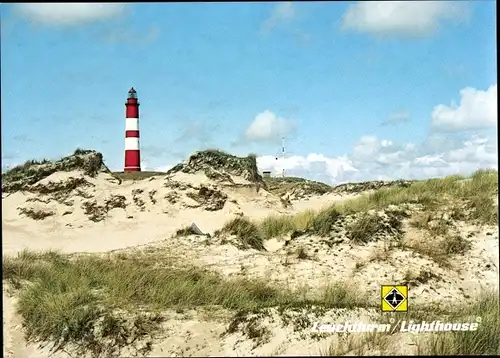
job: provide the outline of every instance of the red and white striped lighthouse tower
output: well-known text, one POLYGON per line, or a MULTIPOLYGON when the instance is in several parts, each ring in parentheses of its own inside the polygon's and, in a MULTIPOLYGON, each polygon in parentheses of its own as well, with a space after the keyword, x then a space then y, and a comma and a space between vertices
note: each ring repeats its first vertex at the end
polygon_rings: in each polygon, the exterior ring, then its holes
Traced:
POLYGON ((136 91, 132 88, 128 91, 128 96, 126 104, 126 120, 125 143, 125 161, 124 172, 137 172, 141 171, 140 162, 139 130, 139 104, 136 91))

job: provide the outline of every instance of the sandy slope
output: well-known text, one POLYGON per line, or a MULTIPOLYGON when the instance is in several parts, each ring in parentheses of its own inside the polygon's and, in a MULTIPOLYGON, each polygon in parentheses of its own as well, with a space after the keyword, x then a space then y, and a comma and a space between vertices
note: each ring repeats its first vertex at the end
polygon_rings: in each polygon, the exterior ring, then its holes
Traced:
MULTIPOLYGON (((203 174, 179 174, 134 182, 125 181, 120 186, 106 174, 101 174, 96 178, 89 178, 79 172, 55 173, 39 183, 43 185, 79 177, 84 178, 92 185, 83 189, 80 195, 73 193, 59 202, 53 200, 47 203, 29 201, 35 198, 46 200, 48 196, 16 192, 2 199, 3 216, 2 221, 4 254, 14 254, 26 248, 34 250, 57 249, 67 252, 101 252, 147 246, 152 250, 171 250, 173 255, 192 258, 192 264, 211 268, 228 276, 241 275, 261 277, 297 288, 306 283, 312 288, 321 286, 329 281, 347 280, 355 285, 365 287, 371 298, 377 299, 380 284, 401 281, 407 269, 411 268, 418 274, 432 273, 431 279, 415 288, 416 301, 427 301, 437 297, 450 301, 466 299, 480 289, 498 284, 498 227, 479 229, 465 225, 458 228, 462 233, 470 233, 474 237, 472 250, 466 257, 457 257, 453 263, 457 270, 444 269, 427 259, 403 250, 393 249, 388 260, 377 260, 384 247, 383 241, 356 248, 348 242, 341 242, 330 248, 320 237, 306 237, 285 247, 283 240, 270 240, 266 244, 269 251, 239 250, 230 244, 213 243, 208 245, 198 245, 204 237, 197 236, 170 238, 177 229, 195 222, 206 234, 218 229, 229 219, 242 214, 251 218, 262 218, 270 214, 290 214, 310 209, 319 209, 334 202, 353 197, 331 194, 295 201, 291 207, 285 208, 278 198, 263 190, 257 191, 241 178, 233 178, 238 185, 218 185, 203 174), (124 195, 128 207, 111 209, 102 222, 92 222, 81 207, 82 203, 96 199, 101 204, 112 195, 124 195), (186 193, 197 193, 202 184, 228 195, 222 210, 208 211, 206 202, 201 204, 186 193), (55 215, 36 221, 19 214, 18 206, 53 211, 55 215), (311 255, 311 260, 297 260, 286 253, 300 246, 304 247, 311 255)), ((227 326, 227 319, 203 323, 197 313, 172 314, 165 326, 165 337, 154 345, 151 356, 194 355, 222 355, 319 354, 319 350, 338 336, 320 342, 302 337, 290 327, 284 328, 277 323, 267 323, 273 335, 269 342, 256 347, 253 341, 237 333, 220 338, 227 326)), ((20 319, 14 312, 15 299, 4 291, 4 355, 11 357, 45 357, 47 352, 31 345, 26 347, 20 328, 20 319)), ((370 311, 336 312, 331 311, 316 319, 340 321, 349 317, 370 317, 370 311)), ((403 354, 411 351, 412 343, 401 337, 402 342, 398 349, 403 354)), ((409 232, 408 239, 420 239, 416 233, 409 232)), ((226 319, 227 313, 221 312, 226 319)))
MULTIPOLYGON (((196 207, 196 202, 189 198, 183 198, 181 205, 173 205, 163 198, 165 194, 183 190, 164 188, 165 178, 132 182, 125 181, 121 186, 112 181, 107 174, 101 174, 95 179, 86 177, 95 187, 83 190, 99 200, 112 194, 125 196, 129 202, 133 201, 133 191, 139 189, 145 192, 138 196, 144 201, 144 212, 131 202, 125 210, 113 209, 105 220, 95 223, 89 220, 80 207, 85 198, 74 195, 69 199, 75 201, 71 207, 53 201, 47 204, 37 202, 25 203, 30 198, 41 196, 20 192, 14 193, 2 200, 3 215, 2 220, 4 254, 12 254, 27 248, 35 250, 58 249, 64 252, 100 252, 140 245, 168 238, 178 229, 194 222, 205 232, 210 233, 219 228, 232 216, 241 213, 250 218, 262 218, 272 213, 283 214, 290 214, 310 208, 315 209, 346 198, 338 195, 326 195, 320 198, 314 198, 295 204, 292 208, 284 209, 280 203, 279 199, 261 189, 258 194, 253 187, 234 188, 222 187, 237 204, 228 200, 221 211, 208 211, 196 207), (23 206, 54 211, 55 215, 40 221, 35 221, 19 214, 18 208, 23 206), (149 198, 149 192, 154 192, 157 201, 154 205, 149 198), (67 211, 72 213, 63 216, 67 211)), ((189 175, 181 173, 172 177, 171 180, 198 186, 212 183, 203 174, 189 175)), ((43 180, 40 184, 63 181, 70 177, 84 177, 80 172, 56 173, 43 180)), ((242 180, 242 184, 251 185, 242 180)))

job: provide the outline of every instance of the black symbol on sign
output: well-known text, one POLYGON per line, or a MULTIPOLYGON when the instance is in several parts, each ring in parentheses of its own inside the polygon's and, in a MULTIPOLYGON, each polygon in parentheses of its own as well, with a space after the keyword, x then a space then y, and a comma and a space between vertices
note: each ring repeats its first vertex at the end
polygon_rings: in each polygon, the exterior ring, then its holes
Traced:
POLYGON ((397 289, 393 288, 384 298, 385 301, 394 309, 395 309, 403 302, 405 298, 397 289))

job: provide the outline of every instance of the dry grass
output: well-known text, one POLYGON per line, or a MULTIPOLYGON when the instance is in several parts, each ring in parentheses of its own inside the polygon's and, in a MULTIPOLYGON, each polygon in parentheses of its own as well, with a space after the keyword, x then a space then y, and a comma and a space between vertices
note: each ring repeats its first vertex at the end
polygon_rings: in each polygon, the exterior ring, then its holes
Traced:
POLYGON ((348 355, 346 356, 362 356, 366 355, 369 356, 374 354, 375 351, 379 355, 383 355, 388 354, 387 350, 392 338, 388 335, 375 332, 366 332, 368 333, 346 334, 338 335, 332 344, 330 344, 327 349, 320 349, 319 354, 321 356, 331 357, 348 355))
POLYGON ((184 237, 192 235, 196 235, 198 234, 191 226, 187 226, 177 230, 174 236, 175 237, 184 237))
POLYGON ((127 205, 126 198, 121 195, 113 195, 105 199, 104 205, 99 205, 96 200, 91 200, 83 202, 81 206, 85 213, 91 221, 98 222, 104 220, 107 216, 110 210, 117 208, 125 209, 127 205))
POLYGON ((451 232, 449 221, 442 218, 436 218, 436 208, 445 205, 456 215, 460 214, 465 218, 469 215, 470 220, 476 220, 481 224, 492 224, 497 215, 496 207, 492 204, 498 181, 497 171, 480 170, 466 180, 459 176, 453 176, 442 179, 432 179, 414 183, 406 187, 395 187, 383 188, 371 194, 366 195, 316 211, 310 210, 294 215, 272 215, 258 222, 253 222, 246 218, 236 218, 227 223, 217 234, 226 234, 235 235, 244 248, 252 247, 263 251, 265 240, 276 237, 308 233, 326 237, 330 235, 336 224, 346 216, 359 213, 359 217, 346 227, 348 236, 353 243, 363 244, 373 239, 377 233, 388 233, 397 239, 394 245, 405 245, 401 239, 402 222, 397 213, 393 214, 389 213, 388 223, 383 223, 377 215, 367 212, 374 209, 382 210, 390 206, 412 203, 422 205, 424 210, 413 215, 410 225, 420 229, 424 229, 432 234, 432 240, 425 240, 406 247, 431 258, 442 266, 449 266, 450 255, 465 253, 470 247, 470 242, 451 232), (470 209, 470 213, 457 212, 465 206, 470 209), (491 197, 490 201, 486 200, 478 201, 478 197, 491 197))
POLYGON ((293 217, 292 221, 294 230, 300 231, 304 231, 311 227, 315 218, 317 214, 316 211, 309 209, 295 215, 293 217))
POLYGON ((366 300, 354 288, 341 284, 333 284, 325 289, 322 296, 314 300, 306 299, 303 292, 294 292, 285 288, 268 285, 265 281, 244 279, 225 279, 214 273, 198 269, 180 269, 169 265, 168 257, 160 257, 156 254, 113 254, 106 256, 68 256, 51 251, 39 253, 24 250, 16 257, 3 257, 3 279, 8 281, 20 294, 18 311, 23 318, 28 340, 38 342, 53 342, 53 351, 72 349, 77 356, 89 351, 93 357, 118 355, 123 347, 141 343, 136 349, 148 350, 148 342, 160 328, 163 319, 162 312, 168 309, 176 310, 190 308, 215 306, 238 311, 246 311, 278 306, 293 307, 319 306, 349 308, 366 305, 366 300))
POLYGON ((275 237, 280 237, 288 234, 296 228, 293 221, 294 217, 292 216, 283 216, 273 215, 267 217, 260 222, 258 230, 260 230, 261 234, 264 239, 269 239, 275 237))
POLYGON ((234 235, 240 244, 242 248, 253 248, 257 250, 265 250, 264 245, 264 239, 260 231, 258 226, 247 218, 243 217, 239 217, 229 221, 224 225, 222 229, 215 232, 215 236, 219 236, 225 234, 234 235))
POLYGON ((494 204, 493 201, 494 197, 497 193, 498 179, 498 172, 494 170, 479 170, 467 178, 456 176, 451 176, 440 179, 431 179, 413 183, 407 187, 382 188, 372 194, 363 196, 354 200, 346 202, 343 209, 356 212, 365 211, 372 209, 380 209, 392 205, 397 205, 410 203, 423 205, 426 210, 432 209, 441 206, 445 203, 452 207, 466 202, 474 213, 475 218, 484 223, 490 223, 495 224, 497 220, 493 211, 494 204), (479 198, 489 198, 484 201, 479 200, 479 198))
POLYGON ((410 225, 414 227, 422 230, 426 230, 430 233, 435 237, 438 236, 442 236, 446 235, 449 231, 449 222, 441 218, 435 218, 435 213, 431 212, 422 212, 424 213, 419 213, 414 216, 410 222, 410 225))
POLYGON ((331 191, 333 189, 328 185, 320 182, 294 177, 286 177, 282 178, 278 177, 268 177, 263 179, 267 186, 268 191, 278 196, 282 196, 288 192, 296 190, 300 190, 304 192, 304 194, 322 195, 326 193, 331 191))
POLYGON ((457 234, 448 234, 441 238, 427 237, 421 240, 417 240, 410 244, 406 244, 406 248, 410 249, 415 252, 427 257, 431 259, 439 265, 446 268, 452 267, 450 261, 453 257, 453 255, 464 255, 472 246, 470 241, 457 234))
POLYGON ((381 222, 380 218, 375 215, 364 213, 360 218, 350 225, 349 224, 347 235, 352 242, 359 244, 363 244, 369 242, 374 236, 378 232, 384 229, 383 223, 381 222))
MULTIPOLYGON (((371 254, 369 258, 369 262, 388 262, 391 257, 393 252, 392 250, 393 246, 388 243, 383 245, 385 246, 376 250, 371 254)), ((360 268, 358 264, 355 265, 358 269, 360 268)))
POLYGON ((327 236, 331 231, 333 226, 337 220, 341 219, 342 215, 335 205, 325 209, 319 211, 315 217, 311 220, 311 225, 308 229, 320 236, 327 236))
POLYGON ((481 321, 477 331, 470 332, 442 333, 431 334, 418 342, 417 351, 417 355, 431 355, 435 356, 452 355, 500 355, 500 314, 499 297, 498 292, 486 292, 475 303, 460 305, 451 310, 449 321, 458 322, 475 322, 476 317, 480 317, 481 321))
MULTIPOLYGON (((488 170, 479 170, 468 178, 464 178, 460 176, 452 176, 441 179, 432 179, 413 183, 407 187, 394 187, 382 188, 371 194, 365 194, 357 198, 316 211, 308 211, 295 215, 271 216, 255 224, 252 232, 263 240, 275 237, 282 237, 295 231, 312 233, 321 236, 328 236, 338 220, 349 214, 361 213, 361 219, 349 227, 349 234, 355 242, 364 243, 376 232, 381 229, 379 219, 366 213, 370 210, 382 210, 392 205, 419 204, 423 207, 423 211, 415 215, 411 221, 411 225, 415 227, 428 230, 435 236, 445 236, 449 234, 449 225, 447 221, 441 218, 434 220, 436 209, 445 205, 451 211, 453 218, 476 220, 480 224, 495 224, 498 219, 497 209, 494 203, 494 197, 497 192, 498 178, 498 171, 488 170)), ((389 219, 396 230, 401 224, 400 220, 395 216, 389 219)))

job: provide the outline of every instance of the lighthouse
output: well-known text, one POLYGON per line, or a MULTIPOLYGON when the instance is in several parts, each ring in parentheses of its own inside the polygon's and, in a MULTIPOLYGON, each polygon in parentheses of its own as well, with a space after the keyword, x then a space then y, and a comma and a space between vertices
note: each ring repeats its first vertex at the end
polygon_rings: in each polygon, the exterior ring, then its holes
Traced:
POLYGON ((140 162, 139 128, 139 104, 136 91, 133 87, 129 90, 127 101, 125 104, 126 108, 126 119, 125 142, 125 161, 124 172, 137 172, 141 171, 140 162))

